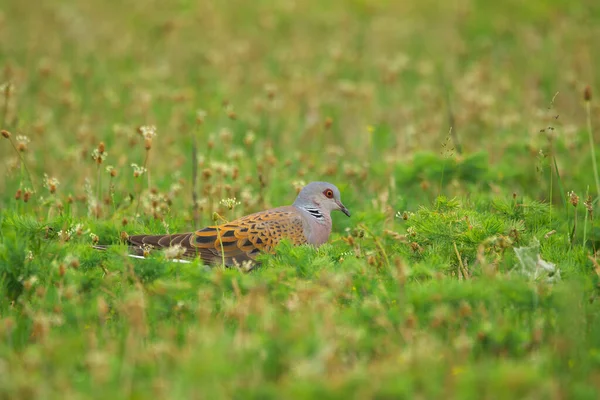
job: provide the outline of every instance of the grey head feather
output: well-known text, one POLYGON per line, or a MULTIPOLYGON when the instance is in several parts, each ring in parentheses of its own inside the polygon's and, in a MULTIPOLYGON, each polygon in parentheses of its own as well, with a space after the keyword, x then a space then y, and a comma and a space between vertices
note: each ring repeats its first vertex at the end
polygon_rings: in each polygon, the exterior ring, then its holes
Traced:
POLYGON ((307 210, 314 209, 323 215, 329 216, 330 212, 336 210, 340 210, 350 217, 350 213, 342 203, 339 189, 333 183, 316 181, 308 184, 301 190, 293 204, 295 206, 307 210), (333 198, 327 198, 324 193, 329 189, 333 192, 333 198))

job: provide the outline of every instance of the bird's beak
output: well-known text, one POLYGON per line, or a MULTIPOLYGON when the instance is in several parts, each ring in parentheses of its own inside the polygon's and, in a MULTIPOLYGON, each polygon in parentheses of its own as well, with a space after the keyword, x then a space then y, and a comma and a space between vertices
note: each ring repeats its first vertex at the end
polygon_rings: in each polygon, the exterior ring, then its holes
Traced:
POLYGON ((349 211, 340 201, 336 201, 336 203, 338 206, 340 211, 344 213, 346 216, 350 217, 351 215, 349 211))

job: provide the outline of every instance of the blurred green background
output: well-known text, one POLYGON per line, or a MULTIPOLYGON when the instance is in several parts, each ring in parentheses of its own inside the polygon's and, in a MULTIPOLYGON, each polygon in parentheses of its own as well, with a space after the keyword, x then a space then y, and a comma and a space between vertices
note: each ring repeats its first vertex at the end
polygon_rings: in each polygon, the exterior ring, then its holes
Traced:
POLYGON ((600 271, 594 255, 600 231, 595 220, 599 190, 593 151, 599 124, 600 3, 596 1, 338 1, 43 1, 38 3, 4 0, 0 4, 0 128, 7 132, 0 139, 0 398, 222 398, 348 398, 598 398, 600 375, 600 313, 597 300, 600 271), (215 212, 227 220, 272 206, 290 204, 301 185, 316 180, 335 182, 353 216, 335 215, 331 243, 316 250, 284 244, 253 273, 172 263, 159 254, 146 261, 127 259, 125 245, 100 254, 90 248, 95 242, 119 244, 121 233, 189 231, 211 223, 215 212), (156 126, 156 135, 148 144, 139 132, 142 126, 156 126), (242 204, 229 211, 220 200, 234 197, 242 204), (532 255, 521 261, 514 248, 532 255))

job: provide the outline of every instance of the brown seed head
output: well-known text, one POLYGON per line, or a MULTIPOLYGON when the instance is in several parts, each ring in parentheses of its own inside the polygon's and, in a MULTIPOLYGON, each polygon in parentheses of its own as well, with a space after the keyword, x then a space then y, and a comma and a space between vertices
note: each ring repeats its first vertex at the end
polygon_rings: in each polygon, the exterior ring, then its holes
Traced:
POLYGON ((150 138, 146 138, 145 141, 145 148, 146 150, 150 150, 152 146, 152 139, 150 138))
POLYGON ((105 144, 102 142, 100 142, 98 146, 98 151, 101 155, 102 154, 105 152, 105 144))
POLYGON ((9 139, 11 135, 7 130, 1 130, 0 132, 3 137, 7 139, 9 139))
POLYGON ((571 191, 569 194, 569 200, 571 204, 576 208, 579 202, 579 196, 576 195, 575 192, 571 191))
POLYGON ((324 125, 325 129, 329 129, 332 126, 333 120, 331 117, 327 117, 325 120, 325 121, 324 125))
POLYGON ((212 175, 212 170, 208 168, 207 168, 202 171, 202 175, 204 179, 209 179, 212 175))
POLYGON ((22 195, 22 190, 20 189, 18 189, 15 194, 15 200, 20 200, 22 195))
POLYGON ((592 97, 592 92, 591 87, 592 86, 588 85, 584 88, 584 94, 583 92, 584 100, 584 101, 589 102, 590 102, 592 97))

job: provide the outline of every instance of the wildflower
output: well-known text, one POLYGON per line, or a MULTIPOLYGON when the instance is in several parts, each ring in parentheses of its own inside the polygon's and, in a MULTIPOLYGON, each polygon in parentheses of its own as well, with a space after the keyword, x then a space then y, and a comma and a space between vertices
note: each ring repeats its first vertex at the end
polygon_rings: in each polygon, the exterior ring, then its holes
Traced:
POLYGON ((7 82, 1 85, 0 86, 0 92, 4 94, 6 96, 4 97, 9 97, 13 94, 15 90, 15 86, 11 82, 7 82))
POLYGON ((231 131, 227 128, 222 128, 219 132, 219 138, 221 142, 227 143, 231 142, 233 135, 231 131))
POLYGON ((135 178, 139 177, 144 174, 147 170, 146 168, 142 166, 138 166, 137 164, 133 163, 132 162, 131 166, 133 169, 134 170, 133 175, 135 178))
POLYGON ((145 148, 146 150, 150 150, 152 146, 152 141, 153 139, 156 135, 156 127, 154 126, 142 126, 138 129, 143 137, 144 137, 145 141, 145 148))
POLYGON ((199 125, 204 123, 206 115, 207 115, 206 111, 200 109, 196 111, 196 121, 199 125))
POLYGON ((33 275, 23 282, 23 285, 26 290, 31 290, 31 289, 38 281, 38 280, 37 276, 33 275))
POLYGON ((235 120, 236 118, 237 117, 232 105, 227 105, 226 110, 227 114, 230 119, 235 120))
POLYGON ((90 232, 90 234, 89 235, 91 240, 93 244, 97 244, 99 241, 99 237, 95 234, 90 232))
POLYGON ((165 249, 164 254, 167 259, 174 259, 181 258, 185 253, 186 249, 179 244, 176 245, 172 246, 165 249))
POLYGON ((50 192, 52 194, 56 193, 56 189, 60 182, 59 182, 57 178, 53 177, 50 177, 46 174, 44 174, 44 182, 43 186, 47 188, 50 192))
POLYGON ((110 165, 106 167, 106 172, 112 177, 116 177, 117 173, 117 170, 111 165, 110 165))
POLYGON ((144 139, 153 139, 156 135, 156 127, 152 125, 153 126, 140 126, 139 130, 144 139))
POLYGON ((98 164, 102 164, 103 162, 106 158, 108 154, 106 151, 100 151, 104 149, 100 147, 99 145, 99 147, 93 150, 92 153, 92 159, 98 164))
POLYGON ((27 136, 23 135, 17 135, 16 138, 16 142, 17 142, 16 146, 19 152, 25 152, 27 149, 27 144, 30 143, 30 139, 27 136))
POLYGON ((296 180, 291 183, 298 194, 305 185, 306 187, 306 182, 303 180, 296 180))
POLYGON ((225 206, 226 207, 230 210, 231 210, 236 206, 241 204, 240 201, 239 203, 235 197, 234 198, 230 198, 222 199, 220 202, 220 204, 225 206))
POLYGON ((264 87, 264 89, 267 94, 267 96, 269 99, 273 99, 274 98, 277 91, 277 89, 276 85, 272 84, 266 84, 264 87))
POLYGON ((252 131, 248 131, 245 136, 243 141, 246 146, 250 146, 254 143, 256 136, 255 138, 255 133, 252 131))

